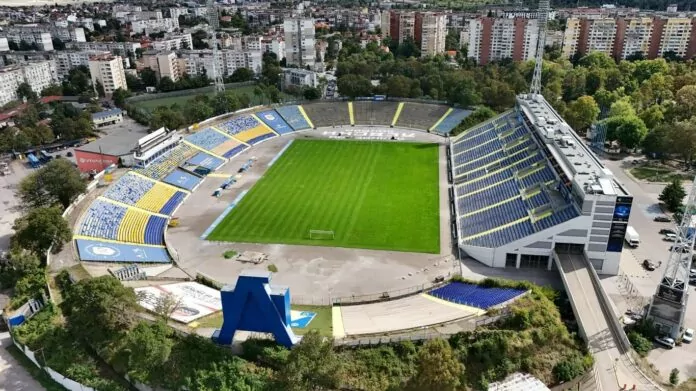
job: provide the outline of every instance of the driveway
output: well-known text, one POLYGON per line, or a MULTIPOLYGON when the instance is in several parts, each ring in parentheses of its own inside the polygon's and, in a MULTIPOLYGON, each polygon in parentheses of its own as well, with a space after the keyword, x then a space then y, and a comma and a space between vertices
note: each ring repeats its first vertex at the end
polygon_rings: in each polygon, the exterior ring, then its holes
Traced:
POLYGON ((0 334, 0 391, 34 391, 45 390, 37 381, 33 379, 29 373, 11 356, 7 349, 12 343, 9 332, 4 332, 0 334))

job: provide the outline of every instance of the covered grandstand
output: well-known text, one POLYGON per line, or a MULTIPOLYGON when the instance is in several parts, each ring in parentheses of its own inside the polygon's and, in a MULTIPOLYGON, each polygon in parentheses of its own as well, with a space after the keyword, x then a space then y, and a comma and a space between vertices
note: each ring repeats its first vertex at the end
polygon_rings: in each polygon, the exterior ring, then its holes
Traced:
POLYGON ((615 208, 627 206, 630 214, 631 197, 573 131, 543 98, 521 95, 514 109, 467 130, 451 140, 449 151, 451 177, 453 184, 451 195, 457 235, 461 251, 487 265, 497 267, 509 267, 554 268, 551 255, 556 246, 576 246, 582 248, 599 273, 613 274, 617 272, 628 215, 617 216, 615 208))

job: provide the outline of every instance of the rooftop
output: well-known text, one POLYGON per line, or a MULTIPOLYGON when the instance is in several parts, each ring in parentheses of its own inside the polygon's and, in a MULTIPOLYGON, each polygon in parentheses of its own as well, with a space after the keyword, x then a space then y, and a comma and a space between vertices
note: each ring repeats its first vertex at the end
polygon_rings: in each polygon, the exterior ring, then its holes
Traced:
POLYGON ((107 134, 92 142, 75 149, 82 151, 105 154, 115 156, 121 156, 130 154, 133 149, 136 145, 139 139, 148 134, 146 128, 139 128, 133 129, 120 126, 112 130, 109 130, 107 134))
POLYGON ((614 178, 613 173, 603 165, 597 157, 577 134, 541 95, 523 94, 518 96, 517 100, 520 107, 535 128, 541 139, 547 146, 551 154, 568 178, 575 183, 577 188, 587 194, 626 195, 630 195, 614 178))
POLYGON ((113 108, 115 109, 106 110, 99 112, 94 113, 92 114, 92 118, 93 120, 106 118, 115 115, 122 114, 122 110, 118 108, 113 108))

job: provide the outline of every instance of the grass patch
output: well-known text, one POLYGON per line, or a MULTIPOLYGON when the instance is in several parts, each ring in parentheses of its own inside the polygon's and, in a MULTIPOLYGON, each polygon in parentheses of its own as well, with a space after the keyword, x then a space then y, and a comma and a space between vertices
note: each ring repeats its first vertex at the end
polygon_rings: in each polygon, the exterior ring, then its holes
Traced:
POLYGON ((271 272, 276 273, 278 272, 278 269, 276 265, 274 264, 270 264, 267 266, 267 270, 271 272))
MULTIPOLYGON (((292 305, 290 309, 298 311, 308 311, 315 312, 316 315, 307 328, 303 329, 297 328, 293 328, 294 332, 299 335, 303 335, 311 330, 318 330, 321 335, 331 337, 332 335, 332 311, 331 306, 292 305)), ((222 310, 218 312, 205 317, 198 320, 199 327, 206 328, 221 328, 223 321, 223 317, 222 310)))
POLYGON ((630 169, 630 173, 637 179, 652 182, 669 182, 676 178, 683 180, 690 180, 693 178, 689 174, 679 173, 672 169, 642 166, 644 167, 637 167, 630 169))
MULTIPOLYGON (((160 106, 170 106, 177 103, 180 107, 185 107, 188 102, 201 93, 191 93, 193 94, 179 96, 158 98, 149 100, 137 101, 139 102, 132 102, 139 107, 151 111, 160 106)), ((255 86, 251 85, 234 88, 233 91, 238 95, 247 94, 251 101, 252 105, 267 104, 268 100, 262 97, 258 97, 253 94, 255 86)), ((281 101, 285 101, 295 99, 290 95, 281 92, 280 96, 281 101)), ((212 91, 203 94, 212 98, 216 93, 212 91)))
POLYGON ((242 200, 208 236, 208 240, 236 242, 294 244, 432 253, 440 253, 438 145, 424 144, 357 141, 296 140, 242 200), (310 230, 330 230, 334 232, 334 239, 313 240, 309 236, 310 230))
POLYGON ((232 250, 228 250, 223 253, 223 257, 226 259, 230 259, 234 257, 238 254, 236 251, 232 250))
POLYGON ((58 383, 53 380, 47 373, 37 367, 13 344, 6 349, 13 358, 43 387, 48 391, 65 391, 66 389, 58 383))

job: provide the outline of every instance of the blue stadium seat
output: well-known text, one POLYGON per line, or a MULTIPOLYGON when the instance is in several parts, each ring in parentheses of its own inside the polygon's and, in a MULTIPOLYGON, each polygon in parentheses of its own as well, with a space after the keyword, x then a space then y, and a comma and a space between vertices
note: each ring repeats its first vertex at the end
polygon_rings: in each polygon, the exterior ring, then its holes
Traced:
POLYGON ((240 145, 225 153, 224 157, 229 159, 232 158, 242 152, 248 148, 248 146, 244 144, 240 144, 240 145))
POLYGON ((490 176, 474 181, 461 184, 457 186, 457 194, 462 195, 488 187, 497 183, 504 180, 512 178, 513 172, 511 169, 504 169, 490 176))
POLYGON ((231 135, 234 135, 246 130, 253 128, 260 125, 258 121, 252 117, 248 115, 244 115, 237 117, 233 118, 226 121, 217 125, 218 128, 226 132, 231 135))
POLYGON ((267 125, 272 128, 275 132, 281 135, 290 133, 294 130, 290 126, 282 117, 276 110, 267 110, 256 113, 257 117, 263 121, 267 125))
POLYGON ((169 199, 164 206, 160 209, 159 213, 163 214, 170 215, 174 212, 175 208, 183 201, 186 196, 184 192, 177 191, 172 198, 169 199))
POLYGON ((276 110, 283 118, 293 129, 297 131, 301 130, 310 129, 310 125, 300 111, 298 105, 293 105, 289 106, 283 106, 276 109, 276 110))
POLYGON ((248 141, 248 144, 253 145, 254 145, 260 142, 273 137, 276 137, 276 134, 272 133, 266 133, 252 139, 248 141))
POLYGON ((542 191, 537 194, 531 197, 526 199, 528 206, 529 204, 529 209, 534 209, 546 205, 550 203, 550 199, 547 194, 543 191, 542 191))
POLYGON ((211 155, 204 152, 200 152, 195 155, 186 161, 186 163, 191 165, 198 166, 206 168, 210 170, 214 170, 221 166, 224 162, 224 160, 211 155))
POLYGON ((492 232, 488 234, 477 237, 470 240, 466 240, 464 244, 475 246, 492 248, 502 246, 525 237, 535 232, 532 224, 529 220, 525 220, 516 224, 492 232))
POLYGON ((126 214, 127 210, 125 207, 100 200, 95 200, 86 211, 77 234, 93 237, 114 240, 118 239, 119 226, 126 214))
POLYGON ((155 183, 151 181, 133 174, 127 173, 126 174, 111 184, 104 194, 104 197, 131 205, 135 205, 144 195, 154 187, 155 183))
POLYGON ((514 181, 505 181, 495 186, 470 196, 466 196, 458 199, 458 203, 459 213, 464 214, 478 210, 516 196, 520 196, 520 190, 514 181))
POLYGON ((167 219, 159 216, 150 216, 147 222, 145 230, 145 243, 158 245, 164 243, 164 233, 167 222, 167 219))
POLYGON ((438 125, 433 128, 433 131, 444 134, 448 134, 461 122, 473 112, 469 110, 458 109, 454 109, 450 114, 445 117, 438 125))
POLYGON ((194 175, 182 170, 177 168, 169 174, 163 179, 163 182, 191 191, 202 181, 202 179, 194 175))
POLYGON ((521 198, 518 198, 505 203, 469 216, 460 217, 459 223, 461 236, 464 238, 485 232, 510 223, 528 216, 527 206, 521 198))
POLYGON ((578 216, 578 213, 572 205, 570 205, 564 209, 555 212, 551 215, 547 217, 541 219, 534 223, 534 227, 536 231, 540 231, 561 223, 565 222, 569 220, 578 216))
POLYGON ((206 150, 212 150, 216 147, 230 140, 230 138, 210 128, 206 128, 186 137, 185 140, 197 146, 206 150))
POLYGON ((545 183, 551 181, 555 179, 555 177, 551 169, 547 165, 542 169, 534 172, 521 178, 521 182, 524 188, 527 188, 531 186, 535 185, 539 183, 545 183))
POLYGON ((507 288, 491 288, 459 282, 452 282, 444 286, 428 292, 432 296, 458 304, 466 305, 486 310, 492 307, 499 305, 522 295, 525 291, 523 290, 507 288))

